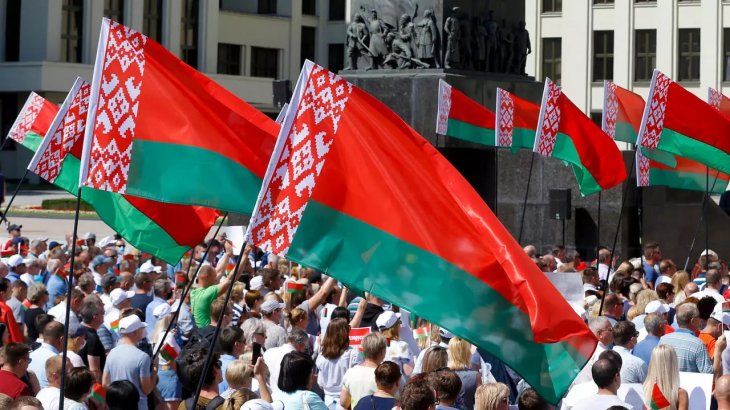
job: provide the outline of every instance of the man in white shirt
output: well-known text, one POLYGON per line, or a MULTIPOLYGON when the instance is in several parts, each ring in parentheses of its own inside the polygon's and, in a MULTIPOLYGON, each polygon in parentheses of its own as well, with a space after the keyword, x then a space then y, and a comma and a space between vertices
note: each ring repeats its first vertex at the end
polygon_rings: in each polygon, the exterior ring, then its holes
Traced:
POLYGON ((96 291, 101 291, 102 287, 102 280, 104 276, 109 272, 109 268, 113 265, 114 261, 112 258, 102 255, 98 255, 91 261, 92 273, 97 288, 96 291))
POLYGON ((622 362, 622 366, 620 372, 622 383, 643 383, 647 374, 647 364, 641 359, 631 353, 632 349, 637 343, 637 338, 639 333, 632 322, 626 321, 620 321, 613 327, 614 346, 613 350, 621 356, 622 362))
POLYGON ((52 357, 58 356, 63 348, 64 325, 57 321, 52 321, 45 326, 42 334, 43 338, 43 342, 39 348, 30 353, 31 362, 28 368, 36 374, 41 388, 47 387, 49 383, 46 372, 46 361, 52 357))
POLYGON ((705 297, 709 296, 715 299, 719 305, 725 302, 725 298, 720 294, 719 290, 722 285, 721 276, 720 272, 715 269, 711 269, 707 271, 706 278, 706 282, 705 286, 702 291, 693 294, 691 295, 699 300, 705 297))
POLYGON ((270 378, 269 383, 272 395, 281 393, 278 387, 278 380, 282 361, 284 356, 288 353, 295 350, 299 352, 306 353, 307 348, 309 341, 309 337, 302 329, 294 328, 288 336, 287 343, 281 346, 266 350, 263 355, 263 359, 266 365, 269 369, 270 378))
MULTIPOLYGON (((48 379, 48 386, 42 389, 37 393, 36 397, 42 404, 44 410, 58 410, 58 403, 60 395, 59 391, 61 378, 62 362, 62 355, 57 355, 47 359, 45 366, 45 372, 48 379)), ((73 367, 71 361, 67 359, 67 364, 66 368, 69 369, 73 367)))
MULTIPOLYGON (((69 334, 74 334, 80 325, 79 317, 77 316, 80 311, 85 295, 81 290, 76 288, 72 289, 71 304, 71 311, 69 317, 69 334)), ((55 320, 65 325, 66 310, 67 302, 63 301, 48 311, 48 314, 53 316, 55 320)))
POLYGON ((605 410, 614 406, 621 406, 628 409, 633 409, 633 406, 629 405, 618 398, 617 393, 621 383, 620 368, 613 362, 607 359, 600 359, 594 363, 591 369, 592 377, 598 388, 598 392, 594 395, 581 401, 578 405, 573 407, 574 410, 605 410))

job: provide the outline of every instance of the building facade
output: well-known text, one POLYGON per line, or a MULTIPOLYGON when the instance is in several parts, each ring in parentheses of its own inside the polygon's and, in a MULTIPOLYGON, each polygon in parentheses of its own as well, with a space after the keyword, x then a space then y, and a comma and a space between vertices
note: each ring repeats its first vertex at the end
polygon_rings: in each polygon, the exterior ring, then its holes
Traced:
POLYGON ((603 104, 603 81, 609 80, 646 98, 648 94, 653 68, 657 68, 703 99, 707 98, 707 87, 730 89, 730 1, 724 0, 525 0, 526 22, 533 41, 533 53, 528 56, 527 71, 539 80, 549 77, 559 82, 574 103, 599 122, 603 104))
MULTIPOLYGON (((102 17, 109 17, 145 34, 163 45, 183 60, 267 114, 275 116, 279 109, 272 101, 274 79, 288 79, 295 83, 303 60, 311 59, 334 70, 341 70, 344 60, 344 43, 349 2, 345 0, 0 0, 0 135, 4 138, 31 90, 60 105, 77 76, 91 80, 102 17)), ((0 168, 9 179, 20 178, 32 155, 28 150, 8 143, 0 155, 0 168)), ((30 182, 38 182, 38 178, 32 175, 30 182)))

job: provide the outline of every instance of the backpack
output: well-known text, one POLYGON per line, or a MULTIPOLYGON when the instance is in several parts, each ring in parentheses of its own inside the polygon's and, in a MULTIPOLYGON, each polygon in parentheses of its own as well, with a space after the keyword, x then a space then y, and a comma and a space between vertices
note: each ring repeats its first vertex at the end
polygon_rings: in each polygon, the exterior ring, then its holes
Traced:
MULTIPOLYGON (((221 396, 217 396, 211 400, 204 408, 199 403, 196 407, 196 409, 213 410, 217 409, 219 407, 224 404, 225 400, 221 396)), ((185 408, 188 410, 193 410, 193 398, 185 399, 185 408)))

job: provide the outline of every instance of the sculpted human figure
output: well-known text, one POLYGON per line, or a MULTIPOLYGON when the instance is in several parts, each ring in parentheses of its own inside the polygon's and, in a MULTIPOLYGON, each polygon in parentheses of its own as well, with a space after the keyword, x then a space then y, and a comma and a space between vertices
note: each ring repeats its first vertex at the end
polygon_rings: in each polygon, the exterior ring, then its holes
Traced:
POLYGON ((426 9, 424 12, 424 17, 416 24, 417 34, 416 45, 417 43, 416 53, 416 57, 430 66, 440 67, 438 47, 439 43, 439 33, 434 14, 432 9, 426 9))
POLYGON ((363 17, 360 13, 356 13, 353 22, 348 25, 346 38, 348 65, 345 69, 348 70, 357 70, 357 62, 360 56, 368 55, 367 47, 366 46, 368 39, 368 31, 363 17))
POLYGON ((529 34, 525 27, 526 25, 525 21, 519 21, 516 26, 513 42, 514 55, 515 57, 514 72, 521 75, 526 75, 525 67, 526 67, 526 56, 531 53, 531 46, 529 34))
POLYGON ((459 16, 460 8, 455 6, 452 10, 452 14, 447 18, 444 24, 444 31, 448 37, 446 51, 444 59, 444 64, 445 68, 461 68, 462 58, 461 52, 462 36, 461 26, 459 16))
POLYGON ((368 47, 371 59, 371 63, 368 69, 376 69, 382 67, 383 58, 389 53, 386 47, 385 38, 388 32, 388 27, 383 21, 378 18, 377 10, 371 10, 371 16, 367 24, 370 42, 368 47))

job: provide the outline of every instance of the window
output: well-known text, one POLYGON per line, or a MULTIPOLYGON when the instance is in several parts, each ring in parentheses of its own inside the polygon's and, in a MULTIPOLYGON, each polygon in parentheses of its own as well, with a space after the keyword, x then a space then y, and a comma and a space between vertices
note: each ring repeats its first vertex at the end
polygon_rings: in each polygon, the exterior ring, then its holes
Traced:
POLYGON ((316 0, 302 0, 302 14, 307 15, 316 15, 316 0))
POLYGON ((328 44, 328 69, 331 71, 336 73, 344 68, 345 49, 345 45, 341 43, 337 44, 328 44))
POLYGON ((180 38, 181 56, 182 60, 192 67, 197 68, 198 63, 197 59, 198 55, 197 51, 198 41, 198 11, 199 9, 197 0, 182 0, 181 34, 180 38))
POLYGON ((598 127, 602 127, 602 111, 591 111, 590 114, 590 118, 598 127))
POLYGON ((242 47, 241 45, 220 43, 218 45, 218 53, 217 72, 218 74, 241 75, 241 51, 242 47))
POLYGON ((104 0, 104 16, 108 18, 121 24, 124 24, 124 0, 104 0))
POLYGON ((656 4, 656 0, 634 0, 636 4, 647 3, 651 3, 656 4))
POLYGON ((334 21, 345 21, 345 0, 329 0, 329 20, 334 21))
POLYGON ((678 81, 700 81, 699 67, 700 63, 700 29, 679 29, 678 42, 678 81))
POLYGON ((19 61, 20 37, 20 16, 21 2, 19 1, 11 1, 6 3, 5 30, 5 52, 4 61, 19 61))
POLYGON ((84 12, 83 7, 84 0, 64 0, 62 4, 61 50, 61 61, 65 62, 78 63, 82 62, 82 38, 83 16, 84 12))
POLYGON ((554 12, 561 12, 562 10, 562 0, 543 0, 543 7, 542 11, 543 13, 554 12))
POLYGON ((258 0, 258 14, 277 14, 277 0, 258 0))
POLYGON ((162 26, 163 4, 163 0, 145 0, 144 3, 143 26, 143 32, 150 38, 160 43, 162 42, 162 26))
POLYGON ((609 4, 614 4, 614 0, 593 0, 593 4, 595 5, 599 5, 604 4, 604 5, 609 4))
MULTIPOLYGON (((21 96, 17 93, 0 93, 0 143, 4 143, 2 151, 17 151, 17 144, 12 140, 5 141, 9 130, 14 122, 19 112, 19 99, 21 96)), ((12 3, 21 3, 19 2, 9 2, 12 3)))
POLYGON ((277 78, 278 74, 278 50, 276 49, 257 47, 251 47, 251 76, 262 77, 277 78))
POLYGON ((542 48, 543 52, 542 71, 543 77, 548 77, 559 85, 561 78, 561 38, 543 38, 542 48))
POLYGON ((301 54, 301 58, 300 65, 304 65, 304 61, 308 59, 314 61, 316 52, 315 53, 316 31, 315 27, 302 26, 301 31, 301 46, 300 50, 301 54))
POLYGON ((724 28, 723 31, 723 81, 730 81, 730 28, 724 28))
POLYGON ((650 29, 645 30, 635 30, 635 37, 634 74, 634 81, 639 82, 646 82, 651 81, 653 71, 656 65, 656 30, 650 29))
POLYGON ((613 79, 614 41, 614 35, 613 31, 594 31, 593 58, 593 81, 611 80, 613 79))

